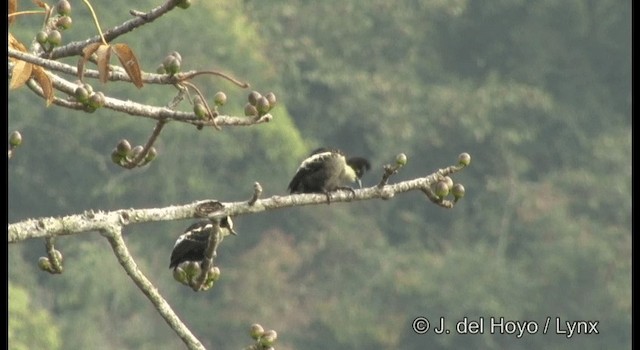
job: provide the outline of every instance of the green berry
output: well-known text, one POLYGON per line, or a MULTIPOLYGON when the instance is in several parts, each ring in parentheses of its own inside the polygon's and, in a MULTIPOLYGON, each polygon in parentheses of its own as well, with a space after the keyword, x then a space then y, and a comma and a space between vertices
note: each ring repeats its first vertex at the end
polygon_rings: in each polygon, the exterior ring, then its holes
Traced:
POLYGON ((207 110, 204 104, 202 103, 195 103, 193 107, 194 112, 198 118, 203 119, 205 118, 207 114, 207 110))
POLYGON ((182 0, 177 4, 177 8, 178 7, 182 9, 186 9, 190 7, 191 5, 191 0, 182 0))
POLYGON ((458 161, 460 165, 467 166, 470 164, 471 158, 469 154, 465 152, 466 153, 461 153, 458 158, 458 161))
POLYGON ((77 101, 84 104, 88 102, 90 95, 86 88, 82 87, 83 86, 78 86, 75 90, 74 95, 77 101))
POLYGON ((173 272, 173 276, 175 280, 181 283, 186 284, 187 282, 187 275, 185 271, 180 267, 176 267, 173 272))
POLYGON ((71 17, 65 15, 65 16, 60 17, 56 23, 56 26, 61 29, 66 30, 64 29, 69 29, 72 25, 72 21, 71 17))
POLYGON ((51 269, 52 269, 50 260, 46 257, 40 257, 38 261, 38 266, 41 270, 46 271, 51 271, 51 269))
POLYGON ((94 91, 91 85, 87 83, 85 83, 84 82, 83 87, 86 89, 90 96, 91 95, 95 92, 94 91))
POLYGON ((105 97, 103 93, 99 91, 93 94, 89 97, 88 104, 89 106, 97 109, 103 106, 105 102, 105 97))
POLYGON ((145 162, 147 162, 147 163, 153 160, 157 157, 157 150, 152 146, 148 151, 146 156, 145 157, 145 162))
POLYGON ((248 103, 245 105, 244 112, 245 116, 256 116, 258 115, 258 111, 256 107, 250 103, 248 103))
POLYGON ((210 270, 208 271, 208 275, 213 281, 217 281, 220 278, 221 272, 219 268, 220 267, 214 266, 210 268, 210 270))
POLYGON ((199 275, 201 270, 200 263, 195 261, 190 261, 185 264, 184 269, 188 276, 190 277, 199 275))
POLYGON ((170 53, 169 54, 169 55, 175 57, 179 62, 181 65, 182 59, 181 54, 179 52, 175 51, 174 51, 170 53))
POLYGON ((119 141, 116 147, 116 149, 117 153, 121 156, 125 156, 128 155, 131 150, 131 146, 128 140, 124 139, 123 139, 119 141))
POLYGON ((53 30, 49 32, 47 38, 47 42, 54 46, 57 46, 61 44, 62 38, 61 32, 57 30, 53 30))
POLYGON ((453 181, 449 176, 445 176, 442 181, 446 183, 449 190, 451 190, 453 186, 453 181))
POLYGON ((267 98, 263 96, 257 100, 257 104, 256 107, 260 115, 266 114, 270 109, 271 107, 267 98))
POLYGON ((452 191, 451 191, 455 198, 457 200, 461 198, 465 195, 465 190, 463 185, 458 183, 453 186, 452 191))
POLYGON ((20 132, 18 131, 13 131, 10 135, 9 139, 9 143, 11 147, 16 147, 22 144, 22 137, 20 132))
POLYGON ((252 91, 248 96, 248 101, 251 105, 255 106, 262 95, 258 92, 256 91, 252 91))
POLYGON ((92 106, 87 103, 88 104, 83 105, 83 110, 88 113, 92 113, 96 111, 97 109, 97 107, 92 106))
POLYGON ((251 325, 250 330, 250 335, 254 340, 258 340, 264 334, 264 330, 262 326, 259 324, 255 323, 251 325))
POLYGON ((36 36, 36 41, 42 45, 43 45, 47 42, 48 36, 48 34, 44 31, 39 31, 36 36))
POLYGON ((441 198, 442 198, 448 195, 449 193, 449 188, 446 182, 442 181, 440 181, 436 184, 436 188, 435 191, 437 196, 441 198))
POLYGON ((277 101, 276 98, 275 94, 272 92, 270 92, 265 95, 265 96, 269 102, 269 103, 272 109, 275 106, 277 101))
POLYGON ((269 347, 273 345, 277 339, 277 334, 275 330, 267 330, 260 338, 260 344, 264 347, 269 347))
POLYGON ((137 157, 143 150, 144 149, 143 146, 139 145, 137 145, 130 151, 129 155, 131 159, 133 159, 137 157))
POLYGON ((52 253, 55 260, 56 260, 61 264, 63 261, 63 256, 61 252, 59 250, 55 249, 54 249, 52 253))
POLYGON ((177 57, 172 55, 169 55, 164 59, 163 64, 165 70, 168 74, 173 75, 179 72, 181 67, 181 61, 177 57))
POLYGON ((62 16, 71 14, 71 5, 68 0, 61 0, 57 3, 56 8, 56 10, 58 14, 62 16))
POLYGON ((217 106, 221 106, 225 104, 227 99, 227 97, 225 93, 220 91, 221 92, 217 92, 214 97, 214 102, 217 106))
POLYGON ((118 165, 121 165, 123 159, 124 159, 123 155, 122 155, 119 153, 117 148, 114 148, 111 153, 111 158, 112 162, 118 165))
POLYGON ((407 156, 403 153, 401 153, 396 156, 396 163, 398 166, 402 166, 406 165, 407 161, 407 156))

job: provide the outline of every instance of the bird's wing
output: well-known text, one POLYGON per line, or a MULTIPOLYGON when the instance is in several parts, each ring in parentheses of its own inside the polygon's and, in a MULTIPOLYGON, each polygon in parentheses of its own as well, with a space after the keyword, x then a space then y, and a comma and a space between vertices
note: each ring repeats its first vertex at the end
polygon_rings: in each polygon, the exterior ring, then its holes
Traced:
POLYGON ((298 168, 294 176, 288 186, 288 189, 293 192, 298 190, 299 187, 303 178, 308 177, 315 173, 322 171, 326 165, 325 162, 327 159, 333 156, 333 152, 322 152, 318 153, 314 153, 310 156, 304 160, 298 168))
POLYGON ((211 226, 203 225, 201 223, 197 223, 190 226, 185 233, 178 237, 170 256, 170 268, 174 267, 183 261, 198 260, 202 259, 207 245, 211 226))

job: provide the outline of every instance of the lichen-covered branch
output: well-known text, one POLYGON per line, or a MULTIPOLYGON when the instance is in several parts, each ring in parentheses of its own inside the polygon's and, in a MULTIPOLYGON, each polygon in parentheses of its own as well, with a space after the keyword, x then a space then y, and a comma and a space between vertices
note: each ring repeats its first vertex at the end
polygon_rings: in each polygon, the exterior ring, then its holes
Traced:
MULTIPOLYGON (((308 194, 276 195, 267 198, 235 202, 219 202, 221 205, 209 205, 218 200, 203 200, 181 205, 160 208, 138 209, 123 209, 109 212, 93 211, 61 217, 51 217, 25 220, 8 225, 8 243, 15 243, 28 239, 60 236, 77 234, 86 232, 101 231, 114 226, 124 227, 130 225, 140 223, 178 220, 205 217, 216 219, 221 219, 227 216, 240 216, 260 212, 297 206, 314 205, 326 205, 327 199, 326 194, 308 194), (212 208, 204 211, 203 208, 212 208)), ((331 193, 331 206, 341 202, 348 202, 378 199, 388 200, 399 194, 415 190, 432 193, 431 187, 445 177, 463 169, 465 165, 455 165, 439 170, 428 176, 386 185, 380 187, 376 186, 350 191, 338 191, 331 193)), ((452 208, 455 202, 436 196, 435 199, 429 198, 436 204, 446 208, 452 208)))
MULTIPOLYGON (((215 120, 203 120, 198 117, 192 112, 177 111, 167 107, 160 107, 143 104, 128 100, 123 100, 111 97, 105 96, 103 108, 107 108, 119 112, 151 119, 158 120, 177 121, 192 124, 196 126, 248 126, 265 123, 272 120, 273 116, 267 113, 259 117, 243 117, 223 115, 216 115, 215 120)), ((54 74, 49 73, 53 87, 57 90, 69 95, 73 96, 78 85, 62 78, 54 74)), ((67 100, 55 97, 53 103, 64 107, 81 110, 84 109, 83 104, 71 100, 67 100)), ((41 88, 35 83, 28 84, 26 85, 39 95, 43 96, 41 88)))

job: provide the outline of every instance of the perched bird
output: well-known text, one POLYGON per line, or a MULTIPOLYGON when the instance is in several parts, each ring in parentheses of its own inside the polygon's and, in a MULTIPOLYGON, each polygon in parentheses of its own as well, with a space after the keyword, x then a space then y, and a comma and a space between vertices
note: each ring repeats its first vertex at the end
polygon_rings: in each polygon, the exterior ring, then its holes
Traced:
POLYGON ((330 201, 329 192, 335 191, 341 189, 349 190, 353 193, 353 188, 343 185, 346 183, 357 182, 360 188, 362 188, 361 179, 365 172, 371 168, 369 161, 365 158, 359 157, 346 158, 345 154, 336 149, 319 148, 314 151, 302 162, 288 186, 290 193, 326 193, 328 203, 330 201))
MULTIPOLYGON (((203 261, 210 234, 213 229, 213 223, 209 220, 203 220, 189 226, 183 234, 178 237, 171 253, 169 268, 175 268, 180 264, 187 261, 194 261, 198 262, 203 261)), ((233 228, 233 222, 231 217, 227 216, 220 221, 219 227, 222 238, 230 234, 237 235, 233 228)))

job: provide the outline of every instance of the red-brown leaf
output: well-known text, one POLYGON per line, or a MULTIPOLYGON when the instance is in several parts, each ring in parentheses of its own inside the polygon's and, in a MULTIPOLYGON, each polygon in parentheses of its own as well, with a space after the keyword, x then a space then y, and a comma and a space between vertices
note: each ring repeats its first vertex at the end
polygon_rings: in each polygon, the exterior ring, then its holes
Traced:
POLYGON ((105 83, 108 81, 109 69, 109 63, 111 52, 110 45, 100 45, 96 51, 97 59, 97 66, 99 74, 99 78, 101 82, 105 83))
POLYGON ((9 34, 9 46, 14 49, 23 52, 27 52, 27 50, 25 46, 17 39, 10 33, 9 34))
POLYGON ((9 86, 10 89, 16 89, 24 85, 31 76, 33 65, 24 61, 16 60, 13 68, 11 80, 9 86))
MULTIPOLYGON (((24 61, 19 60, 14 58, 9 58, 10 61, 15 63, 14 68, 13 66, 12 77, 8 87, 11 89, 16 89, 24 85, 31 75, 33 65, 24 61)), ((18 51, 27 52, 26 47, 17 39, 9 32, 9 47, 18 51)))
POLYGON ((43 92, 45 99, 47 108, 53 101, 54 93, 52 83, 50 79, 46 73, 44 69, 38 66, 34 66, 33 73, 33 78, 40 86, 43 92))
MULTIPOLYGON (((17 12, 17 0, 9 0, 8 5, 8 14, 10 15, 16 12, 17 12)), ((14 16, 10 16, 8 19, 10 26, 15 19, 15 17, 14 16)))
POLYGON ((138 88, 142 88, 143 84, 140 66, 136 57, 130 47, 126 44, 119 43, 112 46, 113 49, 119 59, 121 64, 134 84, 138 88))
POLYGON ((47 4, 40 0, 34 0, 35 4, 40 7, 44 9, 48 9, 50 7, 47 4))
POLYGON ((90 44, 83 48, 82 53, 83 51, 83 56, 79 59, 77 67, 78 73, 78 79, 82 81, 83 80, 84 70, 84 66, 86 62, 91 56, 102 44, 103 43, 98 42, 90 44))

